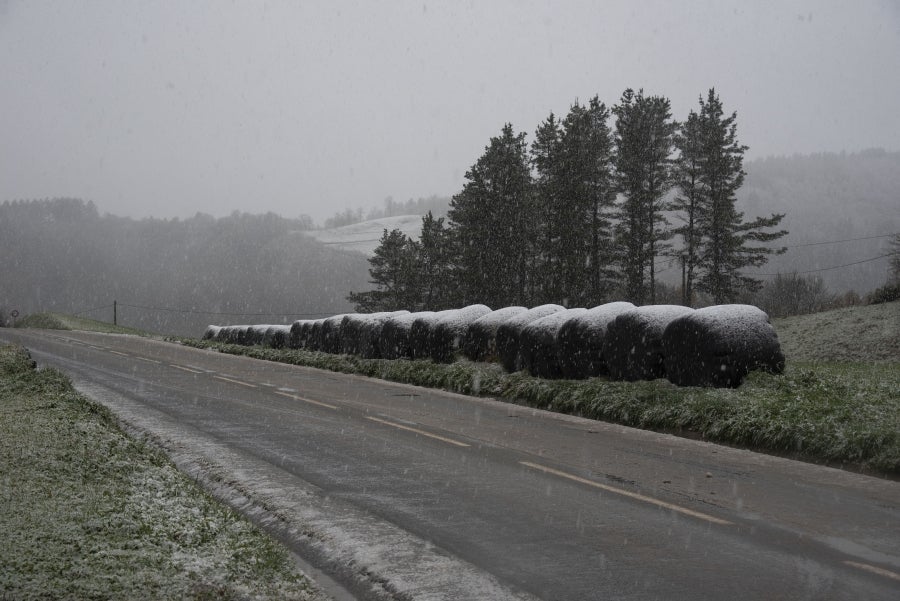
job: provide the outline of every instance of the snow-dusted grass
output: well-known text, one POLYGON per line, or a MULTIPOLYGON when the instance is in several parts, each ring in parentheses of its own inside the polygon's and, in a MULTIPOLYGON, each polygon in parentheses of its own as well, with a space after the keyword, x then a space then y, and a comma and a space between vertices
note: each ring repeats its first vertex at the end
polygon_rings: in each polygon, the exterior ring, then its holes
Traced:
POLYGON ((309 582, 296 571, 287 551, 234 512, 216 502, 184 475, 158 450, 123 433, 109 411, 76 393, 63 375, 53 370, 35 370, 26 352, 12 345, 0 347, 0 541, 0 599, 318 599, 309 582))
POLYGON ((818 361, 877 361, 900 362, 900 300, 890 303, 846 308, 806 315, 775 319, 773 323, 779 336, 787 360, 818 361))
POLYGON ((421 233, 422 221, 422 215, 405 215, 369 220, 354 224, 328 229, 303 231, 303 234, 313 237, 323 243, 347 250, 359 252, 369 256, 373 255, 385 230, 390 231, 398 229, 416 241, 421 233))
POLYGON ((362 375, 467 394, 492 397, 514 403, 647 429, 665 431, 809 460, 900 475, 900 363, 847 363, 839 364, 789 362, 783 375, 752 372, 738 389, 679 387, 665 380, 634 382, 611 381, 601 377, 584 380, 549 380, 532 377, 524 372, 506 373, 500 365, 460 361, 447 365, 425 360, 367 360, 353 356, 294 350, 278 350, 186 340, 185 344, 263 359, 362 375))
POLYGON ((16 327, 65 330, 74 330, 91 331, 105 333, 130 334, 144 336, 152 335, 145 331, 86 318, 57 313, 38 313, 29 315, 17 321, 16 327))

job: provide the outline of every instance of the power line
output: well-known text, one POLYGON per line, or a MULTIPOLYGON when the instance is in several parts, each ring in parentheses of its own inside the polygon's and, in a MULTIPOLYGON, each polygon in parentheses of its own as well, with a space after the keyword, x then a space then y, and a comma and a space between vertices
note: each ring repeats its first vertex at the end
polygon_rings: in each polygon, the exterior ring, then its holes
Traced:
POLYGON ((78 311, 73 313, 75 316, 87 313, 95 312, 104 309, 108 309, 113 307, 112 303, 104 306, 78 311))
POLYGON ((324 316, 330 316, 335 314, 335 312, 321 312, 299 313, 288 311, 278 313, 272 312, 261 312, 255 313, 233 312, 209 311, 186 309, 179 309, 167 307, 157 307, 124 303, 120 302, 118 306, 145 310, 189 314, 254 317, 267 316, 290 316, 301 317, 324 316))
POLYGON ((890 253, 851 263, 810 270, 800 271, 794 271, 779 273, 754 273, 748 275, 757 276, 774 276, 792 274, 804 274, 821 272, 853 266, 878 260, 887 257, 895 256, 898 253, 890 253))
POLYGON ((899 233, 892 233, 890 234, 862 237, 839 240, 824 241, 785 246, 788 248, 795 248, 812 246, 834 244, 846 242, 866 240, 877 239, 891 237, 898 235, 899 233))

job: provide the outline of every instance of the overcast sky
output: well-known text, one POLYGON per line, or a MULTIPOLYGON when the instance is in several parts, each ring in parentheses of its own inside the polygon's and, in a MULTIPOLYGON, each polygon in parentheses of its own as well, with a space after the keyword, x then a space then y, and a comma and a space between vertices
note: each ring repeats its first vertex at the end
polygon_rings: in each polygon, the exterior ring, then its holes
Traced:
POLYGON ((368 2, 78 1, 0 0, 0 201, 65 196, 93 200, 102 211, 124 216, 188 217, 203 211, 220 217, 235 210, 311 216, 318 222, 342 208, 379 206, 387 195, 398 200, 459 192, 467 170, 506 121, 530 134, 551 111, 563 116, 573 101, 597 95, 612 106, 627 86, 670 97, 675 118, 683 118, 707 89, 715 86, 728 111, 737 110, 740 140, 750 147, 749 157, 870 148, 900 150, 900 1, 824 1, 506 2, 372 1, 368 2))

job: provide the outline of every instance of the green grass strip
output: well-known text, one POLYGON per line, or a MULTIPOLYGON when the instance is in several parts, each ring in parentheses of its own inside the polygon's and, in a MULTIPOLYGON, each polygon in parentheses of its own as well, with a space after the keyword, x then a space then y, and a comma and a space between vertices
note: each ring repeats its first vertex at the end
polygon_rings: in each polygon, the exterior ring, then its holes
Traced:
POLYGON ((139 329, 122 326, 87 318, 57 313, 35 313, 18 320, 15 325, 20 328, 30 328, 64 330, 75 330, 119 334, 128 334, 140 336, 152 336, 153 334, 139 329))
POLYGON ((297 572, 286 550, 236 513, 217 502, 183 474, 158 449, 124 434, 110 411, 75 392, 67 378, 55 370, 36 370, 23 348, 0 345, 0 540, 0 599, 315 599, 308 581, 297 572))
POLYGON ((261 359, 361 375, 471 395, 493 397, 513 403, 636 427, 698 437, 711 441, 823 463, 893 475, 900 475, 900 363, 789 363, 784 375, 752 373, 739 389, 677 387, 665 380, 638 382, 614 382, 601 377, 581 381, 536 379, 522 372, 507 374, 499 365, 461 361, 446 365, 425 361, 361 359, 355 356, 228 345, 208 341, 182 340, 184 344, 261 359))

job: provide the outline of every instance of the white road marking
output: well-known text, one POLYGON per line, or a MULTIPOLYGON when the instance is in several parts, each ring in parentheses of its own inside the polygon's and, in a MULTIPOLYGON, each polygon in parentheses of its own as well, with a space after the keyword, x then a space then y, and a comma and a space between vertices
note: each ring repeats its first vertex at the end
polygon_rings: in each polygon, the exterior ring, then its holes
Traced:
POLYGON ((603 484, 545 466, 521 460, 522 465, 541 471, 617 494, 648 503, 713 523, 723 525, 732 525, 732 522, 657 499, 644 495, 623 489, 603 484))
MULTIPOLYGON (((254 384, 253 384, 230 378, 227 377, 214 375, 213 378, 228 382, 238 384, 247 387, 254 388, 258 387, 254 384)), ((200 371, 196 373, 201 373, 200 371)))
POLYGON ((397 428, 409 431, 428 437, 461 447, 469 447, 470 445, 466 443, 449 438, 430 433, 419 429, 392 422, 374 417, 367 416, 367 419, 397 428))
POLYGON ((895 580, 900 581, 900 574, 879 567, 852 561, 845 561, 844 564, 860 569, 895 580))
POLYGON ((203 373, 202 371, 196 370, 186 367, 174 364, 170 364, 171 367, 184 371, 191 373, 198 374, 203 373))
POLYGON ((296 400, 316 405, 335 410, 339 410, 339 407, 323 402, 310 399, 292 394, 276 390, 275 393, 276 394, 296 400))
POLYGON ((125 357, 130 357, 131 355, 117 351, 113 350, 108 351, 113 354, 119 355, 125 357))

